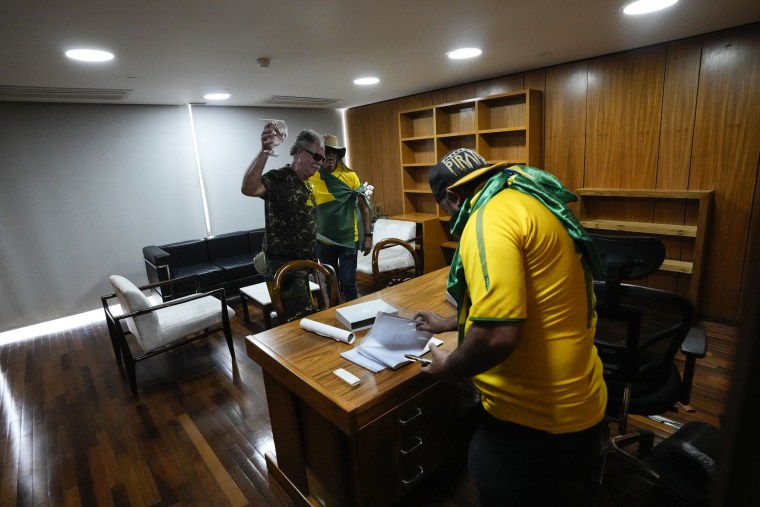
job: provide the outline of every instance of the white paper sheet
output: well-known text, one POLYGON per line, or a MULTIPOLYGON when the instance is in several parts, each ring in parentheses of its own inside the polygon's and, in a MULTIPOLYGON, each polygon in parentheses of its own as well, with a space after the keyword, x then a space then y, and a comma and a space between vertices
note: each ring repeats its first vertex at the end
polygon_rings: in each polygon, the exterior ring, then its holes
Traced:
MULTIPOLYGON (((358 346, 342 353, 341 356, 358 365, 375 373, 387 368, 385 364, 380 363, 360 353, 358 346)), ((433 337, 429 341, 422 351, 423 352, 417 355, 423 355, 429 351, 429 345, 432 344, 438 346, 442 344, 443 340, 433 337)))
POLYGON ((379 312, 372 328, 359 345, 353 349, 340 354, 345 358, 371 371, 376 372, 388 367, 394 369, 411 362, 403 356, 407 354, 421 355, 429 351, 429 342, 438 345, 443 341, 432 337, 432 333, 418 330, 416 321, 389 314, 379 312))
POLYGON ((356 347, 347 351, 341 353, 342 357, 364 368, 376 373, 386 368, 384 364, 375 361, 359 353, 356 347))
POLYGON ((353 332, 345 330, 322 323, 305 318, 300 320, 300 326, 304 329, 329 338, 349 344, 353 343, 355 339, 355 335, 353 332))

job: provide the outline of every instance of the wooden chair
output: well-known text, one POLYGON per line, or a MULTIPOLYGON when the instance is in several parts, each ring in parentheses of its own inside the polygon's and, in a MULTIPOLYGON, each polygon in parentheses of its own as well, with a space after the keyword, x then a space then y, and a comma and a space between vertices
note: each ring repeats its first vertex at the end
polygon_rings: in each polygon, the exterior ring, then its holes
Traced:
POLYGON ((365 275, 372 278, 372 282, 375 290, 404 281, 419 275, 422 271, 421 261, 416 253, 417 229, 417 223, 410 221, 391 219, 379 219, 374 223, 373 232, 373 246, 371 254, 366 256, 360 254, 357 259, 357 275, 365 275))
POLYGON ((421 275, 421 269, 420 262, 413 243, 408 242, 397 238, 387 238, 378 242, 374 245, 371 253, 372 261, 372 270, 375 286, 377 290, 404 282, 410 279, 421 275), (383 266, 380 261, 381 250, 400 247, 406 250, 411 258, 411 266, 406 254, 396 255, 395 258, 399 260, 399 268, 389 263, 383 266), (403 257, 407 257, 406 261, 403 257))
POLYGON ((332 266, 309 260, 294 260, 284 264, 276 271, 272 284, 272 303, 280 323, 286 323, 336 305, 340 303, 337 276, 332 266), (316 299, 310 291, 308 297, 311 303, 293 314, 288 314, 283 303, 283 284, 288 277, 293 275, 293 270, 306 270, 306 276, 309 281, 313 278, 320 287, 316 299), (327 290, 327 299, 323 293, 327 290))
MULTIPOLYGON (((138 287, 122 276, 112 275, 110 280, 114 293, 101 298, 117 364, 125 364, 128 378, 133 394, 137 395, 136 374, 135 367, 136 363, 223 330, 233 362, 235 356, 229 319, 236 314, 227 304, 224 289, 195 294, 156 305, 152 304, 143 292, 164 285, 176 283, 182 279, 175 279, 138 287), (134 336, 142 352, 135 355, 126 337, 130 334, 134 336), (118 299, 123 312, 115 316, 108 302, 114 298, 118 299)), ((195 277, 185 277, 185 282, 189 279, 195 277)))

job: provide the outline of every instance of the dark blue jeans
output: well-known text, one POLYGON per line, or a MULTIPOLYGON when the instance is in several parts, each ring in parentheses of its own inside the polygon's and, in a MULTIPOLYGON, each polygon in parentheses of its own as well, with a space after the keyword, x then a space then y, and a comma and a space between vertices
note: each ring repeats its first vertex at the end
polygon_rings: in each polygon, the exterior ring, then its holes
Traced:
POLYGON ((349 301, 357 298, 358 292, 357 293, 356 274, 358 243, 352 248, 347 248, 339 246, 324 244, 317 241, 317 257, 321 263, 330 265, 334 268, 338 278, 344 301, 349 301))
POLYGON ((505 506, 568 506, 583 505, 586 498, 586 491, 591 478, 591 470, 596 451, 603 434, 603 422, 586 430, 563 434, 554 434, 499 420, 486 413, 483 424, 474 435, 469 448, 469 472, 480 494, 480 505, 484 507, 505 506))

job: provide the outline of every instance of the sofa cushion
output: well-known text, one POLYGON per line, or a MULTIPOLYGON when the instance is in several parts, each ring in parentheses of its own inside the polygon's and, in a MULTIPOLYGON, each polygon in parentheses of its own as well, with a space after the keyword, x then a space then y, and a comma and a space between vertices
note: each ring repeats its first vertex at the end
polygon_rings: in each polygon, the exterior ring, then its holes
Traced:
MULTIPOLYGON (((209 263, 198 264, 178 267, 172 270, 172 278, 178 278, 193 275, 197 275, 201 290, 202 291, 206 288, 222 284, 225 279, 224 270, 219 266, 209 263)), ((171 289, 173 290, 175 295, 182 295, 196 291, 193 280, 187 280, 174 285, 171 289)), ((168 286, 165 286, 161 294, 165 296, 170 293, 168 286)))
POLYGON ((160 247, 169 254, 168 264, 172 270, 172 277, 180 276, 174 272, 174 268, 203 264, 204 263, 209 263, 209 259, 208 252, 205 240, 201 239, 169 244, 160 247))
POLYGON ((252 254, 248 253, 248 254, 234 256, 216 260, 213 262, 224 270, 224 279, 227 281, 231 281, 257 275, 258 273, 254 266, 252 254))
MULTIPOLYGON (((160 324, 162 344, 169 344, 201 329, 209 327, 222 321, 222 308, 220 300, 212 296, 208 296, 157 310, 156 313, 160 324)), ((228 305, 226 310, 230 318, 234 317, 235 313, 228 305)))
POLYGON ((217 263, 216 261, 228 258, 251 253, 249 245, 247 230, 238 232, 228 233, 209 237, 205 239, 209 256, 208 260, 212 263, 217 263))

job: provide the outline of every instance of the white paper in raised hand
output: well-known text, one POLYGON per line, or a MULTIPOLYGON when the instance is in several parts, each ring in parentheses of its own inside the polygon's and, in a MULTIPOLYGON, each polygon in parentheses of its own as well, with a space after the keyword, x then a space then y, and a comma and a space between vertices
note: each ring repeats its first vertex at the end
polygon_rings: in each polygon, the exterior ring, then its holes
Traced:
POLYGON ((353 343, 355 339, 355 333, 345 330, 309 319, 303 318, 300 322, 300 326, 304 329, 329 338, 349 344, 353 343))

